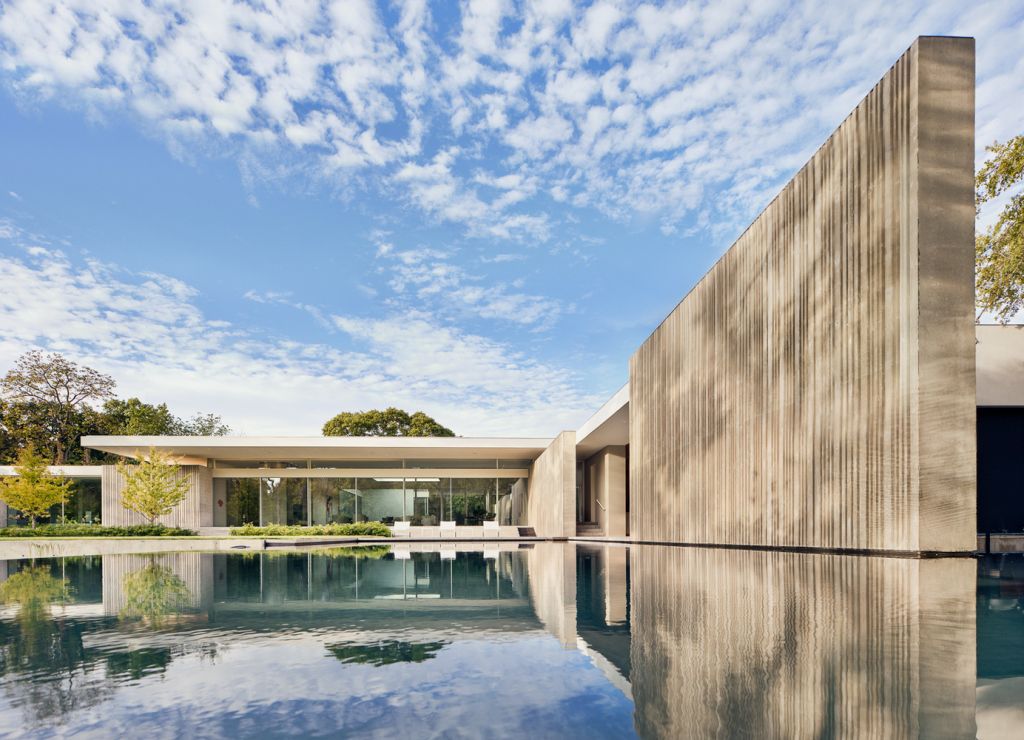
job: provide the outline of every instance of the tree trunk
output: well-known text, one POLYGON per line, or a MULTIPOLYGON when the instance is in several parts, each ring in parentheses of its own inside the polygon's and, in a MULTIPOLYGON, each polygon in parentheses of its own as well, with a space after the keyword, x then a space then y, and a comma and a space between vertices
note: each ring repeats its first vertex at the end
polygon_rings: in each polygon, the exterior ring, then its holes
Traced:
POLYGON ((32 529, 36 529, 36 519, 35 515, 30 515, 30 525, 32 529))

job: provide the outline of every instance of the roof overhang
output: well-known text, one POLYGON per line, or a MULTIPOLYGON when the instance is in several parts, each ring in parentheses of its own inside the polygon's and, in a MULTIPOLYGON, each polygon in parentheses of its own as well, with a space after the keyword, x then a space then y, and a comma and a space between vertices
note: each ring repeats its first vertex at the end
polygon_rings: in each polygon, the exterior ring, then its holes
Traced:
POLYGON ((578 458, 585 458, 609 446, 623 446, 629 444, 629 408, 630 388, 627 382, 594 414, 580 427, 576 434, 576 449, 578 458))
POLYGON ((545 438, 390 437, 249 437, 235 436, 197 437, 175 436, 83 436, 81 442, 83 447, 131 458, 143 455, 151 448, 192 464, 203 464, 209 459, 265 461, 301 459, 324 460, 424 459, 536 459, 553 440, 545 438))

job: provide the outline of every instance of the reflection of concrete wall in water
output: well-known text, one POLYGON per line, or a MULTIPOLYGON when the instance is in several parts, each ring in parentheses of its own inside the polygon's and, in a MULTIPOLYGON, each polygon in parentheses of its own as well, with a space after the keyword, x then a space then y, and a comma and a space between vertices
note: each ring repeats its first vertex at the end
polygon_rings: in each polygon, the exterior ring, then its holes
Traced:
POLYGON ((124 578, 130 574, 138 572, 152 564, 165 567, 184 582, 190 594, 190 607, 203 608, 212 604, 214 582, 213 555, 201 553, 170 553, 154 555, 137 555, 131 554, 102 556, 102 593, 104 614, 117 615, 125 608, 124 578))
POLYGON ((901 559, 695 549, 656 549, 640 546, 631 550, 632 646, 631 671, 638 731, 644 737, 920 737, 974 737, 975 656, 974 563, 971 559, 901 559))
POLYGON ((921 37, 632 357, 630 368, 631 535, 638 540, 859 549, 965 551, 974 549, 975 451, 973 282, 974 40, 921 37))
MULTIPOLYGON (((159 518, 158 522, 167 525, 194 529, 203 526, 211 526, 213 521, 212 475, 210 470, 202 466, 181 466, 180 476, 189 481, 189 488, 185 498, 169 515, 159 518)), ((121 496, 125 482, 114 465, 104 465, 102 469, 102 523, 108 526, 123 526, 146 523, 145 517, 124 508, 121 503, 121 496)))
POLYGON ((551 444, 532 464, 528 483, 527 522, 539 536, 552 537, 564 537, 575 533, 575 495, 576 475, 575 432, 560 433, 551 444))
POLYGON ((547 629, 566 647, 576 648, 576 562, 575 545, 559 543, 536 543, 534 547, 526 552, 530 599, 537 616, 547 629))

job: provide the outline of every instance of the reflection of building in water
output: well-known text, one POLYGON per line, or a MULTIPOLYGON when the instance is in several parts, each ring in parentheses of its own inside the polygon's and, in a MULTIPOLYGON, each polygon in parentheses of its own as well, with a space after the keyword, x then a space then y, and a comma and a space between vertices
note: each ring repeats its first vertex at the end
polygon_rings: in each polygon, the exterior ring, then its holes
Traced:
POLYGON ((975 737, 974 561, 966 559, 897 559, 722 550, 636 547, 631 550, 632 678, 638 732, 645 737, 699 737, 743 735, 753 737, 975 737))
POLYGON ((127 554, 102 556, 103 590, 104 613, 115 616, 121 614, 126 606, 125 584, 132 582, 132 577, 147 569, 167 568, 171 577, 180 580, 187 592, 187 596, 181 606, 192 609, 204 608, 211 603, 213 582, 212 571, 212 555, 192 552, 147 555, 127 554))
POLYGON ((576 569, 575 548, 572 544, 552 543, 537 543, 527 551, 526 561, 529 578, 529 596, 536 614, 547 630, 560 640, 564 647, 576 647, 576 569))

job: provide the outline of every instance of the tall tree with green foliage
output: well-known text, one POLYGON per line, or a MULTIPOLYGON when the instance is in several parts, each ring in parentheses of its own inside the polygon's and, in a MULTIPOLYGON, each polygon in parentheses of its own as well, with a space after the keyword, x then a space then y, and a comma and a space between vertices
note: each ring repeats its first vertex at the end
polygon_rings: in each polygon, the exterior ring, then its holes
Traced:
POLYGON ((69 482, 61 476, 52 475, 48 469, 47 460, 31 447, 25 447, 20 451, 15 469, 17 475, 0 477, 0 499, 10 507, 29 517, 31 526, 35 529, 37 517, 48 516, 52 507, 66 502, 69 492, 69 482))
POLYGON ((326 436, 389 436, 454 437, 454 432, 440 424, 431 417, 420 411, 411 414, 395 407, 390 407, 384 410, 371 410, 363 412, 342 412, 326 422, 321 432, 326 436))
MULTIPOLYGON (((976 300, 980 308, 995 315, 1001 321, 1007 321, 1024 308, 1024 189, 1013 195, 992 226, 976 237, 976 300)), ((976 203, 978 207, 1024 182, 1024 134, 1006 142, 986 147, 991 156, 976 175, 976 203)))
POLYGON ((105 434, 143 436, 173 434, 177 420, 164 403, 154 405, 142 402, 139 398, 132 397, 128 399, 110 399, 103 404, 100 423, 105 434))
POLYGON ((189 487, 188 481, 181 476, 181 467, 174 463, 170 456, 151 447, 148 454, 141 459, 138 464, 131 464, 126 461, 119 462, 117 466, 118 471, 124 478, 125 482, 121 497, 123 507, 140 514, 147 519, 150 524, 154 524, 157 518, 169 514, 185 497, 189 487))
POLYGON ((50 437, 49 442, 53 450, 53 462, 58 465, 66 462, 68 449, 75 445, 81 415, 89 401, 103 400, 112 397, 116 383, 111 377, 86 366, 79 365, 58 354, 47 354, 33 349, 18 358, 13 369, 9 370, 0 380, 0 395, 13 402, 35 405, 37 412, 43 416, 50 437))

